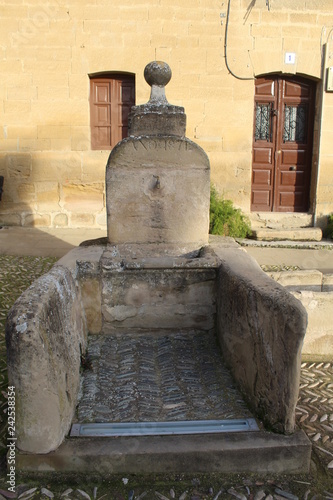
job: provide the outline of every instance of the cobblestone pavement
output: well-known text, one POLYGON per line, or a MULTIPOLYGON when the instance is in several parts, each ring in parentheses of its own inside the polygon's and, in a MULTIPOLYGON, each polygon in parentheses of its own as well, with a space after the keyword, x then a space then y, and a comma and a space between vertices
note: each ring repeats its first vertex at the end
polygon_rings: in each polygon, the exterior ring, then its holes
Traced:
POLYGON ((234 385, 232 378, 222 362, 218 344, 213 333, 197 332, 182 333, 154 337, 146 335, 103 335, 91 336, 88 349, 88 357, 90 369, 85 370, 82 395, 78 409, 78 422, 103 422, 164 421, 247 418, 252 416, 234 385))
POLYGON ((124 476, 108 478, 94 477, 63 477, 60 482, 49 478, 18 478, 15 496, 10 494, 6 480, 5 460, 6 442, 6 415, 7 407, 6 398, 7 384, 4 329, 7 312, 15 300, 31 282, 50 268, 57 259, 49 258, 0 256, 0 448, 2 461, 0 467, 0 500, 4 498, 18 498, 25 500, 32 498, 103 499, 107 500, 162 499, 176 498, 181 500, 216 499, 266 500, 301 499, 308 500, 333 499, 333 360, 329 363, 302 363, 300 394, 296 415, 298 424, 307 433, 313 444, 313 458, 316 465, 312 469, 311 474, 303 476, 275 476, 271 474, 262 478, 252 475, 229 475, 225 476, 213 475, 186 477, 180 474, 171 476, 155 477, 124 476))
POLYGON ((303 362, 301 370, 301 376, 299 398, 296 410, 296 419, 297 423, 307 434, 327 470, 332 472, 333 478, 333 362, 310 363, 303 362))

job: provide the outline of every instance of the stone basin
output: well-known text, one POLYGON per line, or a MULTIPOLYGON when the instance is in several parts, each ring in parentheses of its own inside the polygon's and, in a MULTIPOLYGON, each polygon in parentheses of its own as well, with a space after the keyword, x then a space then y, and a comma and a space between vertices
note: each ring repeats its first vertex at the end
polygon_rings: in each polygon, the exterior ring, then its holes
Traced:
MULTIPOLYGON (((67 254, 48 273, 37 280, 19 299, 9 314, 7 326, 8 366, 10 382, 17 388, 17 467, 22 470, 89 470, 92 456, 81 457, 79 466, 74 456, 81 450, 80 440, 90 439, 90 444, 106 468, 122 472, 134 470, 130 451, 121 468, 112 453, 112 438, 90 438, 72 438, 68 435, 73 424, 90 421, 99 422, 114 421, 161 421, 216 418, 256 418, 260 431, 239 433, 244 437, 216 436, 222 454, 218 460, 221 471, 235 464, 235 448, 223 455, 226 444, 230 438, 239 452, 246 445, 248 457, 258 455, 257 446, 259 442, 265 459, 245 462, 239 470, 272 470, 305 471, 309 465, 311 446, 302 432, 295 430, 295 409, 298 393, 301 350, 306 324, 306 315, 300 303, 262 271, 254 260, 231 239, 215 237, 208 245, 193 255, 142 258, 137 252, 126 253, 113 245, 78 247, 67 254), (206 391, 215 402, 210 413, 201 408, 195 393, 188 391, 184 400, 177 400, 185 412, 157 411, 152 391, 143 397, 137 414, 132 401, 128 418, 120 406, 124 400, 114 386, 110 387, 110 399, 95 401, 96 406, 104 403, 104 408, 84 408, 85 402, 95 399, 84 393, 84 384, 95 374, 93 347, 87 360, 85 356, 89 338, 92 346, 101 338, 112 346, 119 341, 132 346, 141 341, 143 351, 149 347, 149 335, 151 339, 151 359, 155 359, 152 352, 167 339, 176 342, 188 341, 188 348, 195 349, 195 343, 204 341, 210 348, 203 348, 202 359, 196 354, 187 373, 191 380, 205 360, 220 357, 221 364, 217 361, 218 370, 225 373, 226 398, 220 386, 216 386, 220 397, 206 382, 206 391), (102 439, 109 450, 108 458, 96 451, 102 439), (230 451, 234 459, 224 462, 230 451), (290 456, 287 461, 281 459, 281 454, 290 456), (89 410, 96 413, 89 420, 89 410), (191 396, 194 404, 187 404, 191 396)), ((181 443, 183 438, 185 449, 203 456, 205 463, 198 470, 205 470, 215 453, 200 436, 184 437, 175 442, 171 436, 165 436, 165 444, 174 442, 174 453, 182 455, 181 443)), ((148 462, 147 438, 143 436, 139 442, 146 451, 145 467, 152 471, 160 470, 154 454, 148 462)), ((172 354, 171 343, 165 351, 166 358, 172 354)), ((169 449, 166 462, 172 471, 169 449)), ((140 366, 141 371, 150 364, 143 361, 140 366)))
POLYGON ((90 472, 94 466, 99 473, 162 472, 306 472, 309 467, 311 446, 305 435, 295 428, 295 411, 298 395, 302 346, 307 322, 306 311, 299 301, 262 271, 255 261, 230 238, 208 237, 209 219, 210 170, 208 157, 200 147, 185 137, 185 109, 167 103, 163 85, 171 78, 171 69, 164 63, 154 61, 146 66, 145 77, 151 88, 150 102, 132 108, 128 136, 111 151, 106 168, 106 194, 108 237, 105 241, 90 242, 71 251, 22 295, 9 313, 6 330, 9 382, 16 390, 17 470, 90 472), (96 424, 124 426, 153 429, 153 435, 107 436, 96 435, 96 424), (93 437, 82 436, 80 429, 95 424, 93 437), (176 437, 172 428, 188 429, 176 437))

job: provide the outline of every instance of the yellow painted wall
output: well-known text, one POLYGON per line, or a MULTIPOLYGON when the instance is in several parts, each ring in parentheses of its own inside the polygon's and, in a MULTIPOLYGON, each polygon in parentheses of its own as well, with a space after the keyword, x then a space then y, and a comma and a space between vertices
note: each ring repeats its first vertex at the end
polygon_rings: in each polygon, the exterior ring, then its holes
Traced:
MULTIPOLYGON (((193 0, 190 5, 184 0, 66 0, 0 0, 0 174, 5 176, 4 192, 0 207, 0 224, 19 225, 86 227, 105 227, 105 208, 104 177, 108 151, 92 151, 90 146, 89 109, 89 74, 104 71, 130 72, 136 74, 136 101, 138 105, 149 100, 149 88, 142 77, 145 64, 155 59, 167 61, 174 75, 166 90, 169 103, 184 106, 187 114, 187 136, 203 147, 210 157, 212 179, 217 188, 246 212, 250 211, 251 163, 253 116, 254 76, 274 72, 305 75, 320 81, 322 77, 322 65, 333 66, 333 9, 332 0, 269 0, 269 10, 265 0, 230 0, 227 55, 230 69, 236 75, 250 80, 237 79, 225 68, 224 41, 228 0, 193 0), (285 64, 285 52, 295 52, 295 64, 285 64), (321 50, 326 43, 327 47, 324 63, 321 50)), ((321 222, 323 215, 333 212, 333 166, 332 162, 333 126, 333 93, 322 92, 319 87, 316 142, 318 149, 312 177, 312 207, 321 222)))

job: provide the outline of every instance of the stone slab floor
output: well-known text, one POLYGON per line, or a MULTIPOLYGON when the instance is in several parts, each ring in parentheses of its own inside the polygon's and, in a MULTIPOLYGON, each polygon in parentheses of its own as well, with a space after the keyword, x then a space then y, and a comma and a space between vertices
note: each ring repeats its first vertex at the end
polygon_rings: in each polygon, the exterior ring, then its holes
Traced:
POLYGON ((220 352, 214 333, 200 332, 196 331, 159 336, 130 334, 125 332, 120 335, 90 335, 87 360, 83 378, 82 394, 78 409, 78 422, 108 422, 163 421, 248 418, 252 416, 238 392, 228 371, 223 365, 220 352))

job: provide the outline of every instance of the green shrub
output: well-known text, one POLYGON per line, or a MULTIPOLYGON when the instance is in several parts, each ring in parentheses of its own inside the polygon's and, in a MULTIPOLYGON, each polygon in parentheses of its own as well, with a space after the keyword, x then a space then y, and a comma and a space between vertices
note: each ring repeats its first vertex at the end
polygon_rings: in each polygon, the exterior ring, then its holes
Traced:
POLYGON ((328 221, 327 226, 324 231, 324 235, 326 238, 330 238, 333 239, 333 214, 330 214, 328 217, 328 221))
POLYGON ((244 238, 251 235, 250 220, 243 214, 241 210, 234 207, 231 200, 226 200, 219 196, 215 188, 211 185, 210 200, 210 234, 220 235, 233 237, 244 238))

